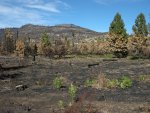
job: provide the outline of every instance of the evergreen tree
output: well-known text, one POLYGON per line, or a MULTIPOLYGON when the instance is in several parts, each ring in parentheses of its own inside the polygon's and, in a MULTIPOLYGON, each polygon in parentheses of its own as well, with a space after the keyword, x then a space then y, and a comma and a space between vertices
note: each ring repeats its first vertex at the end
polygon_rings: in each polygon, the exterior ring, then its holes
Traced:
POLYGON ((127 37, 126 29, 123 27, 125 26, 120 14, 118 13, 117 13, 114 18, 114 19, 110 25, 109 30, 110 35, 114 35, 114 34, 118 36, 120 36, 124 38, 127 37))
POLYGON ((45 33, 47 32, 43 33, 41 38, 41 42, 43 46, 49 46, 50 44, 49 37, 47 33, 45 33))
POLYGON ((135 21, 135 25, 133 25, 132 29, 135 35, 135 36, 139 37, 143 37, 148 35, 147 24, 146 26, 146 21, 145 17, 143 13, 140 13, 137 17, 135 21))
POLYGON ((114 54, 116 56, 120 58, 122 57, 126 57, 128 54, 127 44, 127 40, 128 34, 127 36, 126 29, 123 27, 125 26, 120 14, 118 13, 117 13, 114 18, 114 19, 110 25, 109 30, 109 35, 110 35, 109 39, 111 50, 114 54))

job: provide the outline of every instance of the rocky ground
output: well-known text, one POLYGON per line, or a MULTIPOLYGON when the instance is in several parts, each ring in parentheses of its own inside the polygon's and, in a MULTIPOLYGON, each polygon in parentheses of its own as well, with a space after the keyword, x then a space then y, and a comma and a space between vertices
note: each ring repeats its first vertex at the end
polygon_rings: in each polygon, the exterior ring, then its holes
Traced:
POLYGON ((36 62, 32 62, 30 59, 22 60, 12 57, 0 57, 0 63, 3 68, 0 68, 0 113, 60 113, 66 110, 61 110, 57 103, 62 99, 65 104, 65 109, 67 109, 69 103, 71 99, 68 95, 68 84, 74 83, 78 88, 77 97, 84 97, 81 102, 77 102, 78 105, 71 109, 81 109, 81 106, 87 109, 93 109, 93 113, 150 113, 150 82, 142 82, 138 80, 139 76, 143 75, 150 76, 150 60, 138 60, 116 59, 110 60, 99 58, 75 58, 55 60, 51 60, 47 58, 37 58, 36 62), (131 88, 123 89, 119 88, 109 89, 97 89, 90 87, 85 87, 84 84, 85 80, 89 78, 95 78, 103 72, 107 78, 112 79, 120 78, 122 76, 127 75, 131 77, 133 84, 131 88), (64 87, 60 90, 55 89, 52 84, 54 79, 57 75, 61 75, 65 79, 64 83, 64 87))

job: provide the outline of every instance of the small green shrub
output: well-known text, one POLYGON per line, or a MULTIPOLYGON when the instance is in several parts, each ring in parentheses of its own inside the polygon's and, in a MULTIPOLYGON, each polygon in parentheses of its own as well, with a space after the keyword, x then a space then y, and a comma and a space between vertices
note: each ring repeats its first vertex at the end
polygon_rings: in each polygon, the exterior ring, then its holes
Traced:
POLYGON ((84 83, 85 86, 87 87, 91 87, 95 82, 95 80, 89 79, 87 79, 84 83))
POLYGON ((118 87, 120 83, 119 84, 119 80, 115 79, 110 80, 108 79, 107 83, 107 87, 110 88, 117 88, 118 87))
POLYGON ((127 88, 132 86, 132 81, 129 77, 125 76, 123 76, 120 81, 120 87, 123 89, 127 88))
POLYGON ((77 88, 75 85, 71 84, 69 87, 68 93, 69 95, 72 99, 72 101, 75 96, 76 96, 77 88))
POLYGON ((53 81, 53 85, 56 89, 60 89, 62 85, 62 79, 61 81, 60 77, 56 77, 53 81))
POLYGON ((64 109, 65 105, 64 101, 60 100, 58 101, 58 105, 60 109, 64 109))

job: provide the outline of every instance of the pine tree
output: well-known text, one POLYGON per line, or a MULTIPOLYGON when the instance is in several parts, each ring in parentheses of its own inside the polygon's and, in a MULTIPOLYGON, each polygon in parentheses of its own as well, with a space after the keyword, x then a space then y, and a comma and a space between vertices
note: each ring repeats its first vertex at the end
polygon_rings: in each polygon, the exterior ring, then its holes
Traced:
POLYGON ((110 35, 114 35, 114 34, 118 36, 120 36, 124 38, 127 37, 126 29, 123 27, 125 26, 120 14, 118 13, 117 13, 114 18, 114 19, 110 25, 109 29, 109 33, 110 35))
POLYGON ((128 55, 127 42, 127 38, 128 36, 126 32, 126 29, 124 28, 125 26, 120 14, 118 13, 117 13, 114 18, 114 19, 110 25, 109 30, 109 37, 110 35, 109 39, 111 50, 114 54, 116 56, 120 58, 122 57, 126 57, 128 55))
POLYGON ((48 34, 46 32, 42 34, 41 41, 41 45, 40 49, 42 50, 42 54, 46 55, 44 56, 53 57, 54 55, 54 50, 50 41, 49 38, 48 34))
POLYGON ((135 25, 133 25, 132 29, 136 37, 144 37, 148 35, 147 24, 146 26, 146 21, 145 17, 143 13, 140 13, 137 17, 135 21, 135 25))
POLYGON ((49 46, 50 44, 49 37, 47 33, 45 33, 47 32, 43 33, 41 38, 41 42, 43 46, 49 46))

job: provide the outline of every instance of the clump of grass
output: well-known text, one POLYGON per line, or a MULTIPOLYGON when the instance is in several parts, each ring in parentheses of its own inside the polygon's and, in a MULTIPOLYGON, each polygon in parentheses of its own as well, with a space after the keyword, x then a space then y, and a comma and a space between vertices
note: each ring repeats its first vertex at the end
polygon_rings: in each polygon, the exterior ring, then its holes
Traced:
POLYGON ((53 85, 56 89, 60 89, 62 85, 62 81, 60 77, 56 77, 53 81, 53 85))
POLYGON ((95 82, 95 80, 93 79, 87 79, 84 83, 85 86, 88 87, 92 87, 92 86, 95 82))
POLYGON ((140 75, 138 79, 140 80, 138 81, 145 82, 150 82, 150 75, 142 75, 141 76, 140 75))
POLYGON ((103 89, 107 88, 107 83, 108 79, 106 78, 105 74, 101 73, 98 75, 98 77, 93 84, 93 87, 97 89, 103 89))

